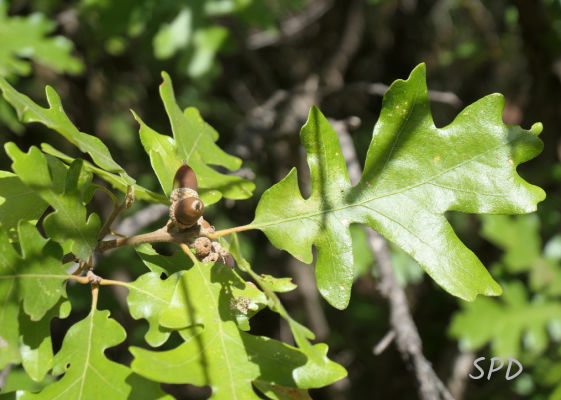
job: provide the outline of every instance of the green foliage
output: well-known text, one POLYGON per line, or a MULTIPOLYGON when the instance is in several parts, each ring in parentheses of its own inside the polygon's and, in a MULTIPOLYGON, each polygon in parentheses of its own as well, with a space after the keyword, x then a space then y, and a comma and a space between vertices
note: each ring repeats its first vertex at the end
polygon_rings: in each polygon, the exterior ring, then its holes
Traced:
POLYGON ((82 160, 75 160, 67 172, 63 163, 55 159, 51 159, 50 166, 44 154, 37 147, 32 147, 28 153, 23 153, 14 143, 7 143, 6 151, 13 161, 12 167, 22 181, 45 201, 54 208, 55 212, 51 213, 45 218, 43 225, 48 236, 62 243, 66 240, 72 241, 71 249, 73 253, 82 260, 88 259, 93 253, 97 244, 97 235, 101 227, 101 222, 98 216, 93 213, 88 216, 86 208, 82 203, 84 186, 90 185, 92 176, 82 169, 82 160))
POLYGON ((503 285, 504 293, 500 300, 482 297, 471 303, 464 303, 462 312, 455 316, 450 327, 450 334, 456 338, 460 338, 462 347, 468 350, 476 350, 490 342, 493 354, 506 358, 520 356, 522 338, 526 348, 538 353, 543 351, 548 343, 547 328, 549 324, 556 323, 561 324, 561 304, 557 301, 539 298, 529 302, 527 291, 521 283, 516 281, 503 285))
POLYGON ((63 316, 69 315, 68 304, 60 304, 60 311, 53 315, 47 312, 66 297, 63 281, 68 277, 60 261, 62 254, 60 246, 50 240, 44 239, 30 223, 21 221, 18 226, 18 232, 21 256, 13 247, 5 231, 0 227, 0 302, 2 306, 0 317, 0 369, 10 363, 23 361, 24 366, 32 378, 40 380, 46 371, 33 371, 33 365, 38 362, 48 367, 48 352, 52 352, 49 343, 42 340, 48 336, 48 324, 54 315, 63 316), (20 304, 23 315, 18 319, 20 304), (30 341, 35 342, 36 346, 29 346, 30 341), (20 328, 22 335, 20 348, 20 328), (32 321, 40 321, 33 325, 32 321))
MULTIPOLYGON (((306 363, 307 354, 285 344, 268 338, 250 335, 242 331, 249 329, 248 319, 256 312, 263 307, 267 300, 263 293, 245 283, 229 268, 222 264, 206 264, 198 262, 185 271, 176 273, 163 282, 154 273, 143 275, 139 279, 152 288, 151 293, 164 300, 159 308, 150 311, 151 325, 148 335, 154 326, 153 321, 158 321, 160 331, 178 330, 186 342, 171 350, 158 352, 132 347, 131 351, 135 358, 132 365, 134 371, 153 380, 170 383, 189 383, 197 385, 211 385, 214 398, 231 398, 233 392, 241 398, 258 398, 253 391, 252 382, 256 380, 293 388, 304 388, 324 386, 344 376, 344 370, 325 358, 326 345, 317 345, 312 349, 317 352, 322 365, 316 365, 311 356, 306 363), (168 285, 170 279, 175 285, 168 285)), ((164 256, 153 256, 151 262, 158 264, 163 268, 170 263, 164 256)), ((141 308, 135 303, 134 308, 141 308)))
POLYGON ((93 307, 89 315, 85 318, 72 326, 65 337, 61 349, 54 358, 53 375, 64 375, 61 379, 49 385, 37 394, 27 393, 20 398, 27 399, 51 399, 59 397, 71 399, 119 399, 130 398, 151 400, 156 399, 172 399, 172 397, 163 393, 157 384, 148 381, 136 376, 131 369, 107 359, 103 350, 121 343, 126 337, 126 331, 114 320, 109 318, 109 310, 100 311, 93 307))
POLYGON ((31 59, 60 73, 66 72, 73 74, 80 73, 83 69, 82 61, 71 55, 74 46, 71 41, 62 36, 47 37, 54 31, 56 26, 54 22, 50 21, 41 13, 35 13, 27 17, 7 16, 8 6, 8 1, 2 0, 0 4, 0 51, 0 77, 14 74, 19 75, 28 75, 31 71, 31 64, 26 58, 31 59))
POLYGON ((136 119, 140 125, 140 137, 145 150, 148 154, 153 168, 166 195, 170 194, 173 188, 173 178, 179 166, 186 163, 195 171, 200 189, 200 196, 206 205, 217 202, 222 196, 233 199, 245 199, 251 197, 255 185, 251 182, 235 176, 222 174, 211 168, 208 164, 218 165, 233 170, 240 168, 241 160, 222 151, 215 143, 218 138, 218 133, 204 121, 197 110, 189 107, 182 112, 175 99, 171 80, 166 73, 162 73, 163 82, 160 86, 160 94, 170 122, 173 134, 173 139, 166 135, 162 135, 151 129, 134 113, 136 119))
MULTIPOLYGON (((17 398, 70 398, 74 399, 169 398, 161 389, 159 383, 188 384, 211 387, 213 399, 259 398, 258 391, 272 399, 309 398, 307 389, 324 387, 346 376, 347 370, 327 357, 328 345, 312 342, 314 334, 289 314, 276 294, 297 288, 290 279, 257 274, 243 256, 235 233, 229 245, 219 233, 207 235, 232 254, 240 271, 257 285, 247 283, 235 270, 219 262, 200 262, 187 246, 194 237, 181 244, 183 251, 164 257, 145 241, 135 249, 144 265, 132 282, 107 280, 85 271, 93 268, 93 253, 101 252, 108 243, 118 246, 137 243, 131 237, 120 241, 102 241, 102 220, 88 209, 97 186, 91 182, 94 174, 125 193, 134 188, 138 198, 165 203, 172 190, 174 171, 186 161, 197 174, 201 196, 208 205, 222 198, 243 199, 250 197, 255 187, 252 182, 214 170, 210 164, 238 171, 242 161, 217 147, 218 133, 206 123, 196 109, 178 107, 169 75, 164 73, 160 94, 169 119, 173 138, 152 130, 134 114, 140 125, 140 139, 163 190, 163 195, 144 189, 113 160, 107 147, 98 138, 79 131, 66 115, 56 91, 47 87, 48 109, 38 105, 0 78, 0 90, 24 122, 39 122, 56 131, 92 159, 93 163, 66 155, 47 144, 24 151, 12 142, 5 145, 14 173, 0 173, 0 367, 21 363, 28 376, 40 386, 22 385, 17 398), (148 321, 144 341, 154 349, 148 349, 131 340, 130 350, 134 358, 130 366, 108 359, 104 351, 123 342, 128 336, 122 326, 106 311, 97 310, 99 286, 116 285, 128 288, 127 303, 131 317, 148 321), (60 350, 54 355, 50 321, 70 315, 70 304, 66 299, 66 281, 92 285, 92 302, 89 315, 67 330, 60 350), (251 333, 250 319, 266 307, 286 321, 296 346, 251 333), (70 275, 62 261, 79 260, 78 267, 70 275)), ((360 183, 351 187, 336 132, 317 108, 313 108, 301 136, 311 169, 312 195, 304 200, 299 191, 295 170, 262 195, 253 223, 229 231, 261 229, 275 245, 310 263, 312 259, 311 245, 318 246, 317 280, 320 291, 336 308, 346 307, 355 275, 351 223, 368 224, 411 254, 438 283, 453 294, 470 300, 478 294, 500 294, 500 288, 473 253, 461 243, 443 215, 445 211, 522 213, 532 211, 543 197, 543 191, 523 181, 516 173, 515 166, 540 152, 539 126, 527 131, 500 122, 503 98, 492 94, 464 110, 451 125, 438 130, 431 120, 423 66, 419 66, 407 81, 396 81, 385 96, 381 118, 376 126, 360 183)), ((505 286, 505 305, 491 299, 478 300, 458 318, 453 332, 466 332, 475 347, 493 340, 500 350, 518 351, 514 342, 495 342, 504 330, 469 331, 474 315, 485 315, 489 321, 517 314, 504 325, 520 337, 530 331, 537 349, 544 349, 544 328, 560 310, 558 304, 542 299, 530 302, 523 289, 513 284, 505 286)), ((178 241, 178 228, 169 223, 156 232, 159 240, 178 241)), ((363 254, 361 264, 371 263, 371 254, 363 254)), ((485 235, 500 237, 490 226, 485 235)), ((114 198, 115 214, 119 211, 116 196, 104 188, 114 198)), ((103 225, 110 228, 113 216, 103 225)))
POLYGON ((312 244, 318 248, 316 271, 318 287, 323 296, 335 307, 344 308, 348 303, 354 275, 352 244, 349 225, 357 222, 369 225, 411 255, 435 281, 451 294, 472 301, 477 294, 498 295, 502 291, 478 259, 458 238, 443 214, 448 210, 476 213, 527 213, 536 210, 536 203, 546 198, 543 190, 524 181, 516 172, 516 165, 534 157, 541 151, 542 145, 537 135, 542 129, 538 123, 529 131, 502 123, 503 96, 490 95, 464 109, 450 125, 437 129, 432 121, 425 79, 425 68, 422 64, 412 72, 408 80, 394 82, 384 97, 383 107, 370 144, 361 181, 355 186, 351 186, 337 135, 325 117, 315 108, 311 109, 308 121, 302 129, 301 138, 308 154, 312 185, 310 198, 304 199, 300 193, 295 169, 263 195, 256 210, 256 217, 250 226, 263 231, 275 246, 288 251, 295 257, 307 263, 312 261, 312 244))

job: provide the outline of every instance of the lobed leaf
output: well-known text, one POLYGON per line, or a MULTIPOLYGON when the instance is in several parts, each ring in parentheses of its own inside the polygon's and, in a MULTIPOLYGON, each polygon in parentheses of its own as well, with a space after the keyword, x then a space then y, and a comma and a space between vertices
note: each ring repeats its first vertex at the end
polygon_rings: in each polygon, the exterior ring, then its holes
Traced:
POLYGON ((7 143, 4 148, 13 161, 12 168, 26 185, 33 190, 45 201, 56 210, 44 219, 43 226, 48 236, 60 242, 67 240, 72 242, 72 252, 82 260, 86 260, 94 251, 97 245, 97 236, 101 226, 101 222, 98 216, 94 213, 87 215, 87 209, 82 203, 81 187, 91 181, 91 176, 84 172, 82 166, 82 160, 75 160, 67 171, 64 165, 59 161, 53 158, 49 159, 37 148, 32 146, 28 153, 24 153, 13 143, 7 143))
POLYGON ((89 154, 96 165, 110 172, 114 172, 119 173, 124 181, 128 184, 134 183, 133 179, 127 175, 125 171, 113 160, 109 151, 105 145, 99 138, 79 131, 65 113, 59 96, 54 89, 49 86, 46 87, 46 97, 50 108, 44 108, 38 105, 25 95, 18 92, 4 79, 0 77, 0 89, 3 93, 3 97, 16 109, 18 116, 21 121, 26 123, 33 122, 38 122, 58 132, 70 142, 77 146, 81 151, 89 154))
MULTIPOLYGON (((294 388, 304 384, 316 384, 320 378, 322 386, 339 378, 330 376, 326 384, 325 373, 318 378, 307 363, 307 356, 297 349, 272 339, 250 335, 242 330, 247 328, 238 318, 242 314, 248 318, 262 307, 265 300, 261 292, 245 283, 228 267, 222 264, 196 263, 187 270, 176 274, 179 278, 169 305, 159 313, 159 326, 179 331, 185 342, 171 350, 157 352, 134 347, 130 349, 134 356, 131 367, 134 371, 153 380, 170 383, 188 383, 200 386, 211 385, 213 399, 259 399, 252 386, 253 381, 260 380, 294 388)), ((319 353, 325 352, 326 348, 318 348, 319 353)))
POLYGON ((425 77, 425 67, 422 63, 411 74, 408 80, 394 82, 384 97, 381 115, 375 127, 360 183, 351 186, 337 135, 325 117, 314 106, 301 133, 301 140, 306 149, 311 175, 311 196, 304 200, 299 190, 295 168, 288 176, 265 192, 258 205, 255 218, 249 227, 262 230, 276 247, 286 250, 302 261, 309 263, 313 260, 312 245, 317 247, 316 278, 320 292, 336 308, 346 308, 354 276, 352 245, 349 225, 353 223, 366 224, 396 244, 413 257, 436 282, 451 294, 472 301, 477 294, 498 295, 501 289, 474 254, 461 242, 443 214, 449 210, 471 213, 528 213, 536 210, 536 204, 545 198, 543 190, 524 181, 516 172, 517 165, 534 157, 542 150, 542 143, 537 137, 542 125, 536 125, 529 131, 502 123, 503 96, 490 95, 465 108, 449 126, 436 128, 431 116, 425 77))
MULTIPOLYGON (((127 188, 131 181, 119 175, 112 173, 100 168, 96 167, 87 161, 83 161, 83 168, 87 171, 95 174, 102 179, 110 184, 115 188, 126 194, 127 192, 127 188)), ((131 186, 133 186, 135 198, 144 200, 155 203, 169 204, 169 199, 159 193, 156 193, 135 183, 131 186)), ((63 153, 46 143, 42 143, 41 148, 44 153, 51 155, 60 159, 66 163, 72 164, 76 159, 69 156, 63 153)))
POLYGON ((172 399, 172 397, 162 392, 158 384, 146 380, 135 375, 130 368, 107 359, 104 353, 106 349, 122 342, 126 337, 126 332, 116 321, 110 318, 107 310, 99 311, 94 306, 88 316, 71 327, 64 338, 61 350, 55 355, 53 373, 57 375, 65 374, 59 380, 46 387, 38 394, 26 393, 20 398, 24 399, 52 399, 59 398, 83 400, 114 399, 123 399, 128 398, 152 400, 157 399, 172 399))
POLYGON ((176 101, 170 77, 163 71, 163 82, 160 87, 160 95, 169 118, 173 134, 173 138, 158 133, 149 127, 133 112, 134 116, 140 124, 140 137, 143 145, 150 158, 151 164, 165 193, 169 196, 173 188, 173 177, 178 167, 186 163, 195 171, 198 180, 200 196, 207 205, 217 202, 222 196, 232 199, 245 199, 250 197, 255 187, 253 183, 237 176, 223 174, 211 168, 209 164, 225 167, 231 171, 239 169, 241 165, 241 160, 226 153, 215 144, 219 134, 205 122, 195 108, 187 108, 183 113, 176 101))
POLYGON ((0 171, 0 225, 7 231, 17 228, 17 225, 20 220, 35 221, 41 216, 48 207, 48 203, 39 197, 36 192, 25 185, 17 175, 6 171, 0 171))
MULTIPOLYGON (((18 254, 9 241, 6 231, 0 227, 0 305, 0 369, 10 363, 17 363, 23 360, 24 367, 32 378, 37 379, 44 375, 44 371, 33 366, 38 358, 48 363, 48 349, 43 339, 48 335, 48 324, 53 314, 46 315, 56 304, 66 297, 64 286, 67 274, 61 262, 62 251, 59 245, 43 238, 32 224, 21 220, 18 226, 18 236, 22 254, 18 254), (43 346, 40 350, 30 342, 43 342, 43 346), (22 310, 26 315, 20 315, 20 305, 22 310), (39 324, 31 323, 40 320, 39 324), (29 334, 35 335, 32 339, 29 334)), ((60 317, 68 313, 68 303, 63 302, 64 309, 58 313, 60 317)))

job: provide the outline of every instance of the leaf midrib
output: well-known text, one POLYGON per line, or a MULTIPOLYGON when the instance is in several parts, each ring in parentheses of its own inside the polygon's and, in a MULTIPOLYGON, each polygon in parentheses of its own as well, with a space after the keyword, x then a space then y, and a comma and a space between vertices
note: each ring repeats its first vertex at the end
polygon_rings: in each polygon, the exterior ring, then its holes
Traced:
MULTIPOLYGON (((477 158, 486 154, 504 145, 509 145, 514 139, 512 140, 508 140, 488 149, 438 173, 424 180, 396 190, 366 199, 359 202, 348 204, 338 207, 297 215, 293 217, 286 218, 268 222, 255 224, 252 223, 248 226, 254 229, 258 229, 265 228, 269 226, 276 225, 297 220, 304 219, 326 214, 333 213, 349 208, 358 207, 370 202, 386 197, 396 195, 431 182, 431 181, 452 171, 472 161, 477 158)), ((357 188, 358 185, 352 186, 357 188)), ((310 199, 306 199, 307 202, 310 199)))

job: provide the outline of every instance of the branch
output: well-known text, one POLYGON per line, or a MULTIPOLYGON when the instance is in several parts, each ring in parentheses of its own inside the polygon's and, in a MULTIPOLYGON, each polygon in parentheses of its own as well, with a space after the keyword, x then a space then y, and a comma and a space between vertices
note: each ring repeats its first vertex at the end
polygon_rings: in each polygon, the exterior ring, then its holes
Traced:
POLYGON ((99 242, 99 243, 95 251, 101 253, 115 248, 127 246, 133 246, 145 243, 167 242, 184 243, 188 242, 191 239, 202 236, 211 236, 197 224, 192 228, 191 228, 177 232, 169 232, 166 227, 147 233, 128 237, 109 240, 99 242))
POLYGON ((102 239, 111 231, 111 226, 119 214, 126 209, 130 208, 130 207, 134 201, 134 188, 130 184, 127 188, 127 192, 125 198, 122 203, 114 207, 112 212, 105 222, 98 235, 98 240, 102 239))
MULTIPOLYGON (((378 267, 380 271, 380 280, 379 289, 382 295, 389 301, 390 311, 390 324, 395 334, 396 345, 404 360, 412 365, 419 385, 419 393, 422 400, 433 400, 442 398, 446 400, 453 400, 453 398, 432 368, 431 364, 424 356, 422 352, 422 342, 409 309, 407 300, 404 290, 397 282, 390 256, 390 252, 386 240, 376 232, 367 228, 367 233, 370 246, 376 257, 378 267)), ((352 182, 358 182, 360 178, 360 169, 352 142, 347 128, 344 123, 338 131, 341 142, 347 144, 341 148, 348 165, 349 176, 352 182)))
POLYGON ((283 41, 294 37, 321 18, 333 5, 333 0, 325 0, 327 1, 314 2, 305 10, 301 13, 281 22, 279 30, 274 32, 268 31, 263 31, 253 34, 247 38, 246 46, 250 50, 256 50, 265 47, 278 44, 283 41))
MULTIPOLYGON (((453 92, 433 90, 429 90, 429 100, 440 103, 448 104, 454 107, 460 107, 462 103, 461 99, 453 92)), ((384 96, 390 86, 380 83, 357 82, 349 85, 349 87, 356 87, 364 91, 369 94, 379 96, 384 96)))

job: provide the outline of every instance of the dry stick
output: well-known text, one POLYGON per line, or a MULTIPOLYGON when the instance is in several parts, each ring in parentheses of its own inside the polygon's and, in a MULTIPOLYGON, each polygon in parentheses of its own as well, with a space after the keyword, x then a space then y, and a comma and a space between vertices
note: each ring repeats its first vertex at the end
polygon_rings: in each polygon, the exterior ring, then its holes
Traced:
MULTIPOLYGON (((419 386, 419 393, 422 400, 438 400, 442 397, 446 400, 453 400, 453 398, 432 368, 431 364, 427 361, 422 352, 422 342, 410 312, 404 290, 397 282, 391 261, 389 248, 385 239, 370 229, 366 229, 370 246, 376 256, 378 267, 380 271, 380 280, 379 289, 383 296, 389 301, 390 309, 390 323, 395 334, 395 340, 397 347, 405 361, 412 364, 419 386)), ((347 161, 349 176, 353 183, 359 182, 361 173, 359 165, 348 129, 339 129, 338 133, 342 144, 342 151, 347 161)))

